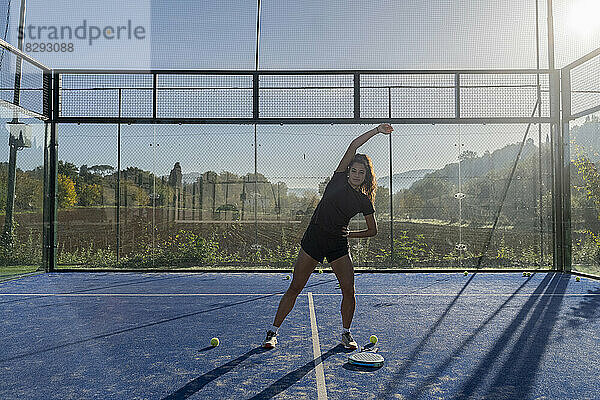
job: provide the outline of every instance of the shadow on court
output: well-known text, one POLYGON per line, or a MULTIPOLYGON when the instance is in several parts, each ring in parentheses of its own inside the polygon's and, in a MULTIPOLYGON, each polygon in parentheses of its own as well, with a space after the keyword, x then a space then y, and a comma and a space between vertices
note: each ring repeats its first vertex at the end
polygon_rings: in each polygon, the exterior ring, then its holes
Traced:
POLYGON ((270 294, 246 300, 231 303, 191 313, 184 314, 128 328, 102 334, 79 340, 57 345, 44 349, 25 353, 8 358, 0 359, 0 362, 5 362, 12 361, 30 356, 64 348, 70 346, 77 345, 92 341, 109 338, 109 337, 159 325, 175 321, 186 318, 192 317, 211 312, 238 305, 245 304, 271 297, 277 294, 270 294))
MULTIPOLYGON (((175 321, 196 316, 207 313, 220 310, 227 308, 250 303, 262 300, 283 294, 285 292, 279 292, 260 296, 249 299, 222 304, 200 311, 184 314, 147 323, 102 334, 96 335, 90 337, 56 345, 43 349, 32 351, 1 359, 0 362, 8 362, 52 351, 57 350, 76 345, 80 345, 91 341, 102 340, 117 335, 133 332, 137 330, 148 328, 175 321)), ((330 283, 336 279, 320 282, 306 286, 307 288, 330 283)), ((137 284, 143 281, 138 281, 137 284)), ((132 281, 127 284, 132 284, 132 281)), ((96 288, 88 290, 95 290, 96 288)), ((72 293, 79 293, 79 291, 72 293)))
POLYGON ((547 275, 537 288, 535 292, 546 296, 538 296, 532 295, 523 306, 520 311, 493 346, 479 363, 475 370, 459 391, 457 399, 469 399, 482 384, 485 378, 490 372, 491 367, 499 361, 501 353, 508 349, 517 329, 524 323, 522 332, 494 378, 484 398, 497 398, 501 396, 519 399, 526 399, 535 385, 535 376, 549 342, 550 335, 558 319, 560 307, 564 299, 565 290, 568 283, 568 277, 560 274, 553 274, 551 278, 547 275))
MULTIPOLYGON (((517 314, 488 351, 478 362, 475 368, 452 397, 456 399, 485 398, 507 398, 522 399, 526 398, 535 385, 535 375, 548 344, 550 335, 558 319, 560 307, 563 300, 568 279, 558 274, 547 274, 522 306, 517 314), (478 392, 485 386, 489 386, 484 394, 478 392), (494 377, 490 376, 491 371, 496 371, 494 377), (518 330, 522 329, 520 335, 516 337, 518 330), (497 364, 503 360, 502 366, 497 364), (508 353, 509 346, 513 346, 508 353)), ((433 387, 482 331, 511 302, 527 283, 529 279, 522 284, 446 358, 404 398, 414 400, 428 397, 428 390, 433 387)), ((404 382, 411 366, 417 361, 417 356, 423 349, 432 334, 458 298, 459 293, 410 355, 409 360, 402 365, 384 391, 384 398, 392 398, 398 386, 404 382)), ((469 364, 463 366, 469 369, 469 364)))
POLYGON ((600 289, 593 290, 589 290, 577 307, 571 307, 570 317, 567 322, 568 328, 577 329, 581 327, 586 323, 594 322, 600 320, 600 289))
MULTIPOLYGON (((98 290, 110 289, 120 287, 133 286, 139 284, 144 284, 148 283, 175 279, 184 277, 182 276, 169 276, 165 277, 146 279, 139 279, 128 281, 122 282, 115 284, 92 287, 89 288, 59 293, 62 294, 71 295, 92 292, 98 290)), ((21 298, 0 302, 2 304, 17 303, 41 299, 55 297, 53 296, 39 296, 31 297, 24 294, 24 298, 21 298)))
MULTIPOLYGON (((227 373, 231 371, 246 360, 254 355, 261 354, 269 350, 261 347, 257 347, 229 362, 206 373, 191 381, 175 392, 163 398, 163 400, 170 400, 187 399, 198 392, 209 383, 227 373)), ((203 351, 208 350, 208 348, 200 350, 203 351)))
POLYGON ((384 390, 383 393, 386 398, 394 395, 398 386, 403 384, 403 378, 405 378, 411 366, 417 361, 418 357, 439 327, 462 294, 467 288, 474 278, 476 274, 472 274, 438 319, 432 326, 410 354, 407 361, 403 364, 390 380, 390 382, 384 390))
MULTIPOLYGON (((207 384, 229 372, 246 360, 251 357, 272 350, 257 347, 237 358, 202 375, 188 383, 174 393, 163 398, 163 400, 177 400, 186 399, 194 395, 204 388, 207 384)), ((264 400, 273 398, 298 382, 318 365, 320 359, 313 359, 297 369, 285 375, 254 396, 249 400, 264 400)), ((346 349, 340 344, 330 349, 321 355, 320 360, 321 363, 328 358, 333 355, 346 352, 346 349)))

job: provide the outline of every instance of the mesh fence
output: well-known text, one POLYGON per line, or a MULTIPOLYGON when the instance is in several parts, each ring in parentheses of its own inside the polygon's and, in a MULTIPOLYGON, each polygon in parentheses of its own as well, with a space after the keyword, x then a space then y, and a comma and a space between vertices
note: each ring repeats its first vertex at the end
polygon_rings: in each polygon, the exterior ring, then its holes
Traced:
POLYGON ((252 76, 218 75, 158 75, 157 116, 165 118, 248 118, 252 116, 252 76))
POLYGON ((595 108, 600 107, 600 54, 583 63, 574 67, 569 70, 571 87, 571 114, 584 114, 595 108))
POLYGON ((50 78, 46 69, 28 59, 25 54, 0 42, 0 143, 5 143, 0 148, 0 157, 5 161, 0 164, 0 215, 2 219, 3 229, 0 238, 0 280, 11 276, 35 271, 42 263, 42 219, 44 179, 43 175, 45 126, 42 120, 49 117, 50 78), (14 126, 18 123, 24 131, 32 134, 21 143, 32 141, 30 147, 21 148, 15 145, 13 164, 9 162, 9 123, 14 126), (14 203, 10 202, 9 188, 14 185, 14 203), (6 211, 12 208, 12 212, 6 211))
MULTIPOLYGON (((290 265, 310 216, 347 144, 369 126, 323 124, 318 119, 412 119, 437 125, 397 125, 392 140, 374 139, 361 150, 373 157, 380 186, 375 203, 380 235, 350 243, 354 258, 362 266, 464 266, 482 261, 486 266, 549 265, 551 257, 551 171, 548 126, 535 119, 538 95, 541 118, 550 117, 548 74, 535 72, 473 73, 472 68, 535 68, 535 10, 533 4, 514 1, 500 4, 480 1, 449 10, 445 1, 434 1, 427 10, 415 9, 400 16, 420 22, 404 33, 393 9, 383 16, 365 3, 344 4, 346 11, 324 24, 310 24, 311 28, 296 29, 336 8, 336 3, 306 6, 301 18, 292 8, 264 6, 260 58, 262 68, 282 70, 344 68, 470 68, 469 72, 361 73, 357 93, 353 73, 261 73, 255 88, 252 74, 220 73, 63 73, 60 79, 60 116, 66 118, 131 118, 172 120, 207 119, 206 125, 154 125, 60 124, 59 264, 159 267, 226 264, 290 265), (313 119, 314 125, 242 125, 257 119, 313 119), (460 119, 479 119, 466 126, 460 119), (454 125, 439 124, 455 118, 454 125)), ((254 19, 242 18, 256 11, 253 3, 229 10, 219 7, 205 11, 213 26, 228 25, 227 33, 212 36, 202 29, 177 31, 187 39, 186 55, 176 53, 161 18, 177 16, 183 11, 164 2, 154 3, 153 67, 254 69, 254 19)), ((592 199, 580 197, 594 163, 594 136, 586 136, 595 122, 594 116, 572 122, 577 154, 571 170, 575 236, 586 226, 594 233, 592 199)), ((590 114, 599 108, 598 57, 571 69, 571 113, 590 114)), ((48 81, 34 63, 23 61, 19 105, 37 116, 47 115, 48 81)), ((15 55, 0 48, 0 101, 14 103, 15 55)), ((558 39, 569 30, 565 23, 569 1, 555 1, 558 39)), ((28 180, 39 179, 39 157, 20 166, 28 180)), ((558 65, 567 62, 570 47, 557 42, 558 65)), ((575 252, 579 265, 595 262, 577 248, 575 252)), ((365 227, 360 216, 351 221, 351 230, 365 227)), ((547 13, 541 1, 539 21, 544 21, 547 13)), ((591 234, 583 247, 593 253, 591 234)), ((39 212, 30 200, 23 210, 39 212)))
POLYGON ((400 75, 386 74, 384 75, 367 75, 361 76, 361 116, 368 118, 377 118, 391 113, 390 117, 405 118, 455 118, 455 76, 451 74, 422 74, 400 75))
MULTIPOLYGON (((325 187, 350 141, 371 127, 362 125, 263 125, 257 127, 257 151, 254 159, 254 127, 250 125, 122 125, 119 145, 117 125, 61 124, 61 180, 72 181, 76 195, 59 207, 59 265, 76 265, 140 268, 172 268, 218 266, 290 267, 298 253, 300 240, 325 187), (77 149, 84 143, 93 143, 94 155, 84 155, 77 149), (117 170, 117 147, 121 146, 120 174, 117 170)), ((481 255, 484 267, 547 266, 551 264, 550 167, 548 163, 547 126, 530 130, 519 158, 519 151, 527 125, 398 125, 390 143, 387 136, 376 136, 359 150, 371 156, 379 183, 375 204, 379 235, 372 238, 350 240, 351 253, 358 266, 382 267, 463 267, 476 265, 481 255), (509 172, 516 162, 517 171, 509 186, 509 172), (392 174, 390 179, 390 150, 392 157, 392 174), (508 184, 508 192, 504 203, 502 198, 508 184), (491 229, 497 214, 497 229, 491 229), (538 169, 541 155, 542 172, 538 169), (390 209, 390 188, 393 205, 390 209)), ((350 230, 366 229, 364 218, 359 214, 351 220, 350 230)))
POLYGON ((119 113, 124 117, 152 117, 152 92, 153 84, 151 75, 125 74, 67 74, 61 76, 60 82, 61 88, 60 99, 61 104, 60 113, 64 116, 120 117, 119 113))
MULTIPOLYGON (((547 73, 526 72, 498 73, 442 73, 420 74, 405 72, 382 74, 339 73, 307 74, 258 74, 258 118, 337 119, 351 119, 358 115, 363 118, 442 119, 465 118, 483 119, 498 118, 510 123, 510 118, 526 118, 538 117, 534 111, 538 98, 538 79, 540 89, 541 117, 549 118, 549 78, 547 73), (358 79, 358 109, 355 109, 355 79, 358 79)), ((155 97, 157 118, 189 119, 194 118, 219 119, 252 119, 254 110, 253 76, 249 74, 214 75, 191 72, 187 74, 156 74, 157 88, 153 91, 153 74, 83 74, 61 73, 61 117, 115 117, 152 118, 155 97)))
POLYGON ((570 133, 571 165, 570 169, 571 189, 572 258, 573 268, 577 271, 596 274, 600 274, 600 175, 598 169, 598 163, 600 159, 600 115, 597 113, 572 121, 570 125, 570 133))
POLYGON ((45 70, 39 66, 30 62, 27 58, 19 57, 14 53, 8 50, 5 46, 0 44, 0 98, 7 106, 11 104, 22 107, 26 111, 30 111, 32 116, 47 118, 49 113, 47 108, 50 88, 50 77, 45 74, 45 70))
POLYGON ((569 90, 570 102, 567 106, 565 117, 570 123, 562 125, 568 127, 568 143, 570 150, 569 174, 570 182, 571 210, 571 240, 573 268, 577 271, 596 274, 600 274, 600 226, 598 222, 600 217, 600 179, 597 166, 600 159, 600 127, 598 111, 600 107, 600 80, 598 76, 600 69, 600 55, 595 51, 565 67, 562 71, 563 77, 567 79, 570 85, 569 90))

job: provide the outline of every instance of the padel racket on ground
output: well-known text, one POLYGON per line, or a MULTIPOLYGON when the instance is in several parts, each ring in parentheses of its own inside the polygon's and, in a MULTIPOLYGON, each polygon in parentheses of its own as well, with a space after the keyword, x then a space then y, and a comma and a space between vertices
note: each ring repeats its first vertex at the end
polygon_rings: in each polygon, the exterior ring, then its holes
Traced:
POLYGON ((384 362, 384 358, 377 353, 378 348, 375 348, 367 350, 363 348, 361 351, 354 353, 348 357, 348 362, 353 365, 361 366, 366 367, 370 367, 374 368, 383 366, 384 362))

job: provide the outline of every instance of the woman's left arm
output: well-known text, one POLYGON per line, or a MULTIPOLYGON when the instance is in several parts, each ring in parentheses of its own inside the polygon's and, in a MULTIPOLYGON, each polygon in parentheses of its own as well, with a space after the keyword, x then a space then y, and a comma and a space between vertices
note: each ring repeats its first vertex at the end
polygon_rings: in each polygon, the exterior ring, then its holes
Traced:
POLYGON ((376 221, 374 217, 374 213, 365 216, 365 220, 367 225, 367 229, 365 230, 348 232, 348 238, 361 238, 375 236, 377 233, 377 226, 376 221))

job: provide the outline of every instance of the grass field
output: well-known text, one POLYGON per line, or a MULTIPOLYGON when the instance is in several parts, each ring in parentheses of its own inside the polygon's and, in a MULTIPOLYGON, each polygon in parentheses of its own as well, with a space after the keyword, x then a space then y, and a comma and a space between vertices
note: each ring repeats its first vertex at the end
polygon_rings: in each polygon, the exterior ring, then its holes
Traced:
POLYGON ((6 280, 18 276, 26 274, 34 273, 41 267, 38 265, 17 265, 15 266, 0 266, 0 281, 6 280))

